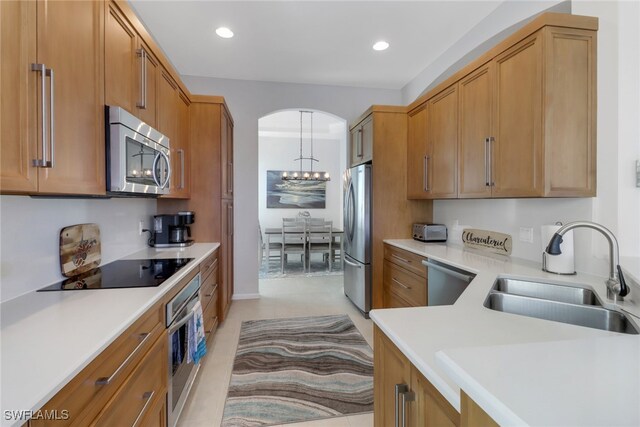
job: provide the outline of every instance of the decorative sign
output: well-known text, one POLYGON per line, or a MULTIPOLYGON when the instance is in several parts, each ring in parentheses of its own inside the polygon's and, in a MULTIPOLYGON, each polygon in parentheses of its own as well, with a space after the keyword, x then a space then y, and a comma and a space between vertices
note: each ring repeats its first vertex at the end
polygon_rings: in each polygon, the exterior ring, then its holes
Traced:
POLYGON ((471 248, 493 253, 496 253, 504 255, 510 255, 512 250, 512 239, 511 235, 501 233, 492 231, 475 229, 464 229, 462 233, 462 240, 465 246, 471 248))

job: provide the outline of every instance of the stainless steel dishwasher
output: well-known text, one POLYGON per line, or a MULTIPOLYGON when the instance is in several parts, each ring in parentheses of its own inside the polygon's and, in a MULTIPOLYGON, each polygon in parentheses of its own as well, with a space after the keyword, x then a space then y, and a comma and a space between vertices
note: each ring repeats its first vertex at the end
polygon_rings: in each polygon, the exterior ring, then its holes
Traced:
POLYGON ((428 292, 427 301, 428 306, 445 305, 453 305, 476 275, 470 272, 430 259, 421 261, 427 267, 428 273, 428 277, 427 288, 428 292))

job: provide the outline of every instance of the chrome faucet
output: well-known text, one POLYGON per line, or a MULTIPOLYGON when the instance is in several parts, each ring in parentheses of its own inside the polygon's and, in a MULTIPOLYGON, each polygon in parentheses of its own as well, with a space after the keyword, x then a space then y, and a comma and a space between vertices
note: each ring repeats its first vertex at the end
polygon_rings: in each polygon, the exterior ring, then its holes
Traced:
POLYGON ((560 244, 563 242, 562 236, 568 231, 580 227, 590 228, 598 231, 605 236, 609 244, 610 266, 609 277, 606 282, 607 288, 607 298, 612 299, 623 300, 623 297, 629 294, 629 289, 626 283, 621 269, 619 263, 619 252, 617 239, 611 231, 599 224, 587 221, 575 221, 567 224, 561 227, 551 238, 545 251, 551 255, 557 255, 561 254, 560 244))

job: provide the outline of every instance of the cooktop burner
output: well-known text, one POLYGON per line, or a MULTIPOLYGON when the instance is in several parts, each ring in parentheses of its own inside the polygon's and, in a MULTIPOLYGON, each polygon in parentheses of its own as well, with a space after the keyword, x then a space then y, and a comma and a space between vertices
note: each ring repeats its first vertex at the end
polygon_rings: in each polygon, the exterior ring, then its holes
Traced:
POLYGON ((190 262, 194 258, 183 258, 181 259, 157 259, 135 260, 121 260, 112 262, 79 275, 71 277, 63 281, 37 291, 59 291, 93 289, 130 288, 139 287, 157 287, 190 262))

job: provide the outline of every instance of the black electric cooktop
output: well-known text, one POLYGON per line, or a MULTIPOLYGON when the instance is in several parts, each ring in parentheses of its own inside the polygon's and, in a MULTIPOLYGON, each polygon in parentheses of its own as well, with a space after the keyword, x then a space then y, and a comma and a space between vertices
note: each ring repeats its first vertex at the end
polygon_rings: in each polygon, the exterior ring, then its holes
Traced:
POLYGON ((93 289, 131 288, 140 287, 157 287, 190 262, 194 258, 183 258, 181 259, 157 259, 135 260, 121 260, 112 262, 79 275, 71 277, 63 281, 38 290, 39 291, 59 291, 93 289))

